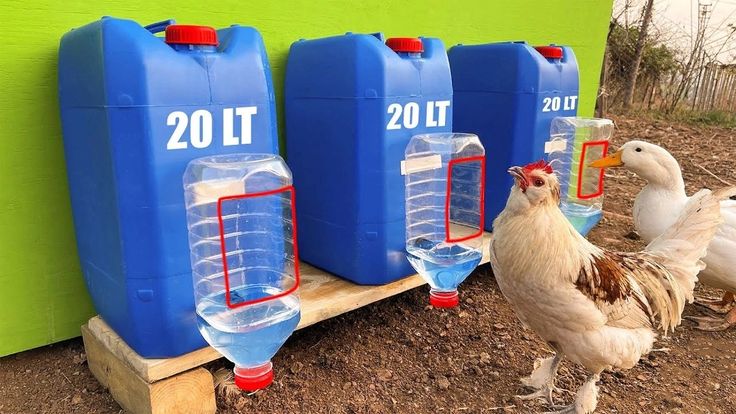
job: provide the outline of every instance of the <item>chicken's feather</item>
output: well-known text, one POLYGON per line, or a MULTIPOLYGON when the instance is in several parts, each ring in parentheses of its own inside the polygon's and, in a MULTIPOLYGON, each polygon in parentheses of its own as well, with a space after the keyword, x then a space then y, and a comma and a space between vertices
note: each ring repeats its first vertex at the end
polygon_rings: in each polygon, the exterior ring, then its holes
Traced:
POLYGON ((580 291, 593 301, 607 319, 606 325, 623 328, 656 327, 669 327, 675 311, 672 303, 677 301, 675 293, 667 288, 673 281, 668 271, 645 253, 617 253, 603 250, 599 255, 594 255, 589 263, 581 268, 575 284, 580 291))
POLYGON ((630 328, 647 326, 661 329, 665 333, 681 323, 681 316, 686 300, 692 300, 694 286, 698 273, 704 266, 699 259, 704 255, 708 243, 713 237, 720 221, 719 201, 736 190, 731 188, 720 190, 710 196, 710 190, 703 190, 691 198, 677 222, 659 237, 651 242, 643 252, 633 253, 617 253, 604 250, 592 255, 589 262, 581 268, 575 286, 590 299, 608 319, 607 325, 630 328))

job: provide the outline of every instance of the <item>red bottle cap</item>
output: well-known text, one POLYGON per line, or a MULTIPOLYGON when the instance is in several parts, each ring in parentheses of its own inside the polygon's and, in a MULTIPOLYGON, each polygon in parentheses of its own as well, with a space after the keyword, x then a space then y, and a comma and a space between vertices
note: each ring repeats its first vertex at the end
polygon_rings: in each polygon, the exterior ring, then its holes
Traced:
POLYGON ((451 308, 455 307, 459 305, 459 295, 457 291, 452 292, 430 292, 430 296, 429 301, 432 306, 436 308, 451 308))
POLYGON ((165 30, 165 43, 170 44, 208 45, 217 46, 218 44, 217 34, 214 28, 206 26, 188 25, 168 25, 165 30))
POLYGON ((413 53, 422 53, 424 50, 422 41, 418 38, 402 37, 397 37, 393 38, 386 39, 386 45, 394 51, 396 52, 413 53))
POLYGON ((535 46, 534 48, 544 57, 548 59, 563 59, 563 48, 556 46, 535 46))
POLYGON ((255 375, 249 375, 248 369, 236 368, 234 379, 235 384, 242 390, 249 392, 253 392, 268 387, 273 382, 274 374, 270 364, 266 372, 252 373, 255 375))

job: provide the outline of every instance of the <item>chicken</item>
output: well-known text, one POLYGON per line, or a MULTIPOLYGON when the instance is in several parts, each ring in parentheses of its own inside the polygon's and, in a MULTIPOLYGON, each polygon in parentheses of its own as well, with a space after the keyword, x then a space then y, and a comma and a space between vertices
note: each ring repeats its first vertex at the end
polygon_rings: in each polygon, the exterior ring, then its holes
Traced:
POLYGON ((713 193, 705 189, 691 199, 677 222, 639 253, 616 253, 594 246, 579 234, 559 210, 560 187, 558 180, 549 165, 542 161, 508 170, 516 178, 505 208, 495 221, 491 251, 491 262, 499 287, 524 325, 536 332, 556 352, 553 357, 537 361, 530 377, 523 379, 521 383, 537 391, 521 398, 545 397, 551 405, 557 368, 564 357, 584 367, 591 375, 577 392, 573 404, 563 408, 559 413, 592 413, 597 405, 597 382, 602 371, 611 368, 627 369, 633 367, 643 355, 651 351, 658 330, 667 333, 680 323, 685 301, 691 300, 697 274, 704 266, 700 260, 721 221, 717 199, 736 193, 734 188, 713 193))
MULTIPOLYGON (((686 194, 680 166, 674 157, 663 148, 650 143, 639 141, 630 141, 622 146, 617 152, 605 158, 593 162, 591 166, 603 168, 621 166, 647 181, 646 185, 637 196, 634 204, 633 215, 635 228, 645 242, 649 242, 661 234, 676 221, 689 199, 686 194)), ((706 285, 725 290, 722 300, 700 300, 696 302, 718 313, 727 313, 724 317, 689 318, 698 322, 698 329, 714 331, 726 329, 736 324, 736 309, 733 305, 736 287, 736 222, 736 197, 721 202, 721 212, 724 222, 719 228, 713 240, 708 247, 707 254, 703 260, 707 266, 699 275, 699 281, 706 285)))

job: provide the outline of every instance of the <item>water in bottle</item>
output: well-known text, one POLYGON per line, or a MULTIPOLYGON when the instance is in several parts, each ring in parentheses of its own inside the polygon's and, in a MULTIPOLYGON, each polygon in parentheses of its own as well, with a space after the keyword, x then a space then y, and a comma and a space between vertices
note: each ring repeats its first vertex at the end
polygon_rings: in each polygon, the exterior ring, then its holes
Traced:
POLYGON ((437 307, 454 307, 459 303, 458 286, 477 266, 481 259, 485 170, 484 150, 477 136, 470 134, 437 133, 413 136, 407 148, 401 172, 406 176, 406 243, 407 257, 412 266, 430 285, 430 303, 437 307))
POLYGON ((298 257, 295 232, 294 194, 290 172, 280 157, 268 154, 237 154, 196 159, 189 164, 184 177, 196 314, 199 331, 208 343, 235 364, 235 383, 244 390, 252 391, 266 387, 273 379, 271 359, 298 325, 300 318, 300 302, 296 291, 299 281, 298 257))
POLYGON ((552 122, 550 133, 551 139, 545 146, 549 162, 558 175, 561 188, 561 196, 560 207, 563 213, 580 234, 585 235, 602 219, 603 185, 603 170, 589 167, 589 163, 606 155, 613 130, 613 122, 607 119, 572 117, 556 117, 552 122))

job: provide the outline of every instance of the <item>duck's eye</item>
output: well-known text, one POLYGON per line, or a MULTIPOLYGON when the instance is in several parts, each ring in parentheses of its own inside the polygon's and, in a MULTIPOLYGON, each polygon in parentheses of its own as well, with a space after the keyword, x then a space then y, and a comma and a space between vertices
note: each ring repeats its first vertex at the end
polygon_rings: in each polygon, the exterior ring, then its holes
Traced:
POLYGON ((642 150, 642 148, 638 147, 634 150, 637 152, 641 152, 642 150))
POLYGON ((545 184, 543 180, 539 178, 535 178, 537 179, 534 179, 533 183, 535 187, 541 187, 545 184))

